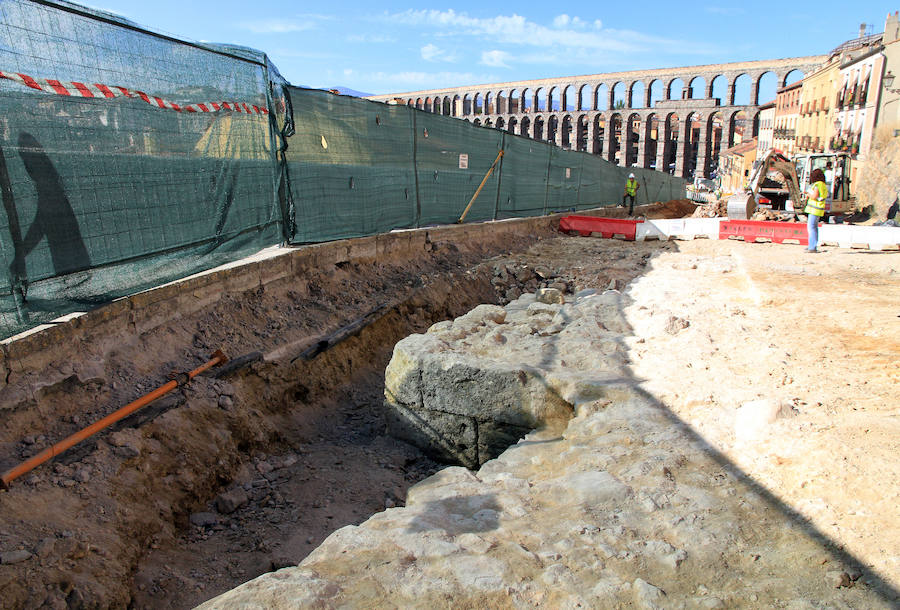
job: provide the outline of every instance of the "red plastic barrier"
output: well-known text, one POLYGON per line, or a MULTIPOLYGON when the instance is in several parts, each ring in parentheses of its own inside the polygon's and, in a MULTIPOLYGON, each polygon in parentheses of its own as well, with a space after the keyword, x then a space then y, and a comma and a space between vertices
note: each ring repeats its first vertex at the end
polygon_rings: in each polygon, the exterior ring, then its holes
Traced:
POLYGON ((745 241, 754 242, 761 238, 770 240, 776 243, 783 243, 786 239, 795 240, 802 245, 808 245, 808 237, 806 223, 766 221, 736 220, 722 220, 720 224, 719 239, 726 239, 732 237, 742 237, 745 241))
POLYGON ((598 233, 605 238, 611 238, 615 235, 623 235, 626 240, 634 241, 636 234, 636 225, 644 220, 619 219, 587 216, 572 215, 561 218, 559 228, 561 232, 576 231, 582 236, 589 236, 593 233, 598 233))

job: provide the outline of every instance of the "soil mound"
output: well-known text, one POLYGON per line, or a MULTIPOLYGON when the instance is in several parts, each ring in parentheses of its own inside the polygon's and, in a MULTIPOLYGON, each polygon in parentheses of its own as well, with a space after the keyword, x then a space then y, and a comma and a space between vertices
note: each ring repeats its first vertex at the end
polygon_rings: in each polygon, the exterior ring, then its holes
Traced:
POLYGON ((642 215, 649 219, 671 219, 689 217, 693 214, 698 207, 698 204, 688 199, 676 199, 663 202, 657 202, 653 203, 648 206, 642 206, 640 211, 642 215))

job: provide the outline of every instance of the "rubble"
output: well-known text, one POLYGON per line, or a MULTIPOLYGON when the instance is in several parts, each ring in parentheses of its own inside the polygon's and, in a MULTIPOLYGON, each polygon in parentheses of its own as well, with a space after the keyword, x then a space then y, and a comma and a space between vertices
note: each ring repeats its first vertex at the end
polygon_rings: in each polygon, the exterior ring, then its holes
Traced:
POLYGON ((697 207, 691 215, 692 217, 699 218, 727 217, 727 198, 725 199, 719 199, 717 202, 698 205, 697 207))
POLYGON ((24 549, 22 550, 17 550, 0 552, 0 564, 14 564, 26 561, 32 557, 32 553, 24 549))

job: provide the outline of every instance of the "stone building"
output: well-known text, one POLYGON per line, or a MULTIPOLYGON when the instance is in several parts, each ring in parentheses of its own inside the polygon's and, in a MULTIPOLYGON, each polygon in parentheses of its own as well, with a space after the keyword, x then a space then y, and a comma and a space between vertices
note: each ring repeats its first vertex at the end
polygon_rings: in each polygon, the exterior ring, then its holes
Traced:
POLYGON ((887 16, 880 54, 873 66, 873 74, 875 78, 869 88, 870 96, 874 94, 874 101, 876 113, 875 121, 876 129, 880 128, 896 137, 900 124, 900 80, 896 80, 900 74, 900 13, 896 12, 887 16))
POLYGON ((826 150, 827 142, 832 132, 832 128, 829 122, 831 115, 830 111, 834 102, 834 96, 839 78, 839 57, 832 56, 829 60, 804 79, 800 93, 799 108, 799 113, 796 130, 796 147, 798 153, 820 153, 826 150))
MULTIPOLYGON (((888 15, 884 25, 884 30, 878 55, 871 56, 872 76, 867 88, 869 93, 866 103, 874 115, 873 124, 873 132, 882 131, 896 137, 900 128, 900 81, 896 80, 900 72, 900 13, 894 11, 893 15, 888 15)), ((859 63, 869 63, 869 58, 859 57, 859 63)), ((869 150, 860 144, 860 151, 869 150)))
POLYGON ((719 159, 719 166, 718 171, 720 187, 725 193, 736 193, 743 192, 748 185, 754 162, 757 157, 757 140, 754 138, 723 151, 719 159))
POLYGON ((802 81, 798 81, 785 87, 779 89, 776 94, 775 111, 775 127, 773 133, 773 147, 790 156, 795 152, 796 144, 796 126, 799 115, 799 104, 802 81))
MULTIPOLYGON (((900 73, 900 14, 895 12, 887 17, 879 51, 873 58, 871 78, 868 85, 865 113, 867 123, 872 123, 872 130, 868 133, 863 127, 859 157, 865 156, 859 168, 855 182, 855 194, 863 207, 871 207, 877 217, 883 218, 889 206, 900 193, 900 179, 896 169, 900 164, 900 82, 897 78, 900 73)), ((858 58, 860 64, 866 63, 867 58, 858 58)))
POLYGON ((870 153, 875 126, 877 90, 881 83, 881 79, 877 73, 883 62, 880 46, 869 50, 860 56, 850 58, 840 64, 840 86, 837 92, 833 114, 833 134, 829 142, 829 151, 847 151, 852 158, 851 182, 855 184, 858 173, 863 170, 870 153))
POLYGON ((879 102, 884 103, 882 93, 883 81, 887 74, 885 50, 898 39, 898 13, 887 15, 884 34, 865 34, 865 23, 860 28, 859 37, 848 41, 834 49, 823 66, 803 80, 796 137, 798 152, 846 152, 851 156, 852 166, 850 177, 851 183, 858 183, 858 177, 865 172, 878 119, 879 102))
POLYGON ((760 106, 759 123, 759 127, 757 139, 757 156, 760 157, 769 149, 774 147, 775 101, 772 101, 760 106))

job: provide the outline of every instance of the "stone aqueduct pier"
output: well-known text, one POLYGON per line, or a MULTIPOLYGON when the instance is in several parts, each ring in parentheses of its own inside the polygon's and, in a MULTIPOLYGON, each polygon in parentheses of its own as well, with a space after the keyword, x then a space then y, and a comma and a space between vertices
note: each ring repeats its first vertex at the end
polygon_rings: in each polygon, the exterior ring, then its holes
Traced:
POLYGON ((759 105, 770 100, 759 100, 759 84, 766 74, 774 74, 777 87, 784 86, 795 71, 805 76, 826 61, 828 56, 804 57, 623 72, 478 85, 372 96, 371 100, 411 106, 428 112, 461 118, 474 123, 553 143, 560 147, 597 154, 613 163, 665 170, 683 177, 699 176, 708 177, 717 164, 719 152, 758 133, 759 105), (749 81, 749 104, 735 104, 736 85, 741 78, 749 81), (714 98, 714 89, 721 94, 714 98))

